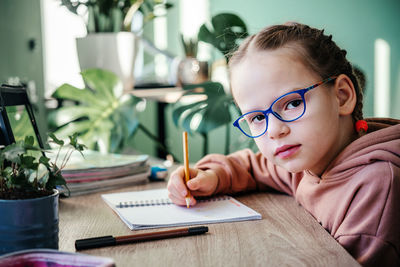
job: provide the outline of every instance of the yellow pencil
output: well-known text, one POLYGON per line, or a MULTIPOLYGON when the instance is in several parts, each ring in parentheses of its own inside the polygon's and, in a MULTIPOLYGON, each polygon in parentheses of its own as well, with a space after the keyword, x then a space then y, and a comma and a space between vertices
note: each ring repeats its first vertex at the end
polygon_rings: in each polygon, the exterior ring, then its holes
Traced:
MULTIPOLYGON (((189 167, 188 148, 187 132, 185 130, 183 133, 183 147, 184 165, 185 179, 185 183, 186 183, 190 180, 189 167)), ((187 190, 187 194, 185 198, 187 207, 188 209, 190 206, 190 192, 191 191, 187 190)))

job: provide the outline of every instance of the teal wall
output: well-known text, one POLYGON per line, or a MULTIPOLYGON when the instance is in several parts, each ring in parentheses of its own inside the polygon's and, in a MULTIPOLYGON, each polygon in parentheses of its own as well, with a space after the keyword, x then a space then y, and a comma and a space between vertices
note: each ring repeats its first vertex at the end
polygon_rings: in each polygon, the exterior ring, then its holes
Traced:
POLYGON ((295 21, 326 29, 327 33, 332 34, 334 39, 340 47, 347 50, 349 60, 363 70, 367 77, 364 112, 366 116, 373 116, 374 55, 374 41, 380 37, 389 43, 391 51, 391 113, 392 117, 400 118, 400 111, 397 107, 397 103, 400 99, 400 15, 400 0, 384 0, 380 1, 364 0, 338 0, 334 1, 306 0, 301 1, 293 0, 282 0, 278 1, 264 0, 248 0, 245 5, 243 1, 235 0, 210 0, 211 15, 223 12, 232 12, 242 17, 248 26, 250 33, 255 33, 265 26, 290 21, 295 21))

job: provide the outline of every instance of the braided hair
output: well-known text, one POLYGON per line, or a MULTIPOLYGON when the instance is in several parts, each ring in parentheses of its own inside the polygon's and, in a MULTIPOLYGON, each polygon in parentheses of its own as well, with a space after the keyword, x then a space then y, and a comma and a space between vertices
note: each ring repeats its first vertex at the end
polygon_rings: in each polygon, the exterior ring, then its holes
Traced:
POLYGON ((275 25, 265 28, 258 33, 250 36, 246 38, 236 51, 232 53, 229 59, 229 65, 230 69, 236 64, 240 62, 249 50, 255 49, 259 51, 276 49, 284 47, 294 47, 299 54, 305 65, 324 79, 341 74, 347 75, 351 80, 355 89, 357 100, 352 116, 354 121, 362 120, 363 116, 362 110, 363 106, 363 91, 361 87, 365 83, 358 78, 365 79, 362 75, 356 75, 360 72, 355 72, 352 65, 346 58, 347 51, 339 48, 332 39, 332 35, 326 35, 324 31, 303 24, 290 22, 280 25, 275 25))

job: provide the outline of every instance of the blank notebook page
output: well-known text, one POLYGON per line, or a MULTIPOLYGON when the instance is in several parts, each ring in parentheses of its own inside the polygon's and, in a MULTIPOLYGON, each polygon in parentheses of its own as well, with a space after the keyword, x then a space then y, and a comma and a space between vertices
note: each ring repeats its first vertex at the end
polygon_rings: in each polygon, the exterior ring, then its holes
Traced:
POLYGON ((172 203, 168 197, 167 189, 159 189, 155 190, 150 190, 107 194, 103 194, 102 198, 119 216, 128 226, 131 230, 189 225, 213 223, 229 222, 261 219, 261 215, 230 196, 219 196, 211 198, 199 200, 196 205, 189 208, 185 206, 178 206, 172 203))

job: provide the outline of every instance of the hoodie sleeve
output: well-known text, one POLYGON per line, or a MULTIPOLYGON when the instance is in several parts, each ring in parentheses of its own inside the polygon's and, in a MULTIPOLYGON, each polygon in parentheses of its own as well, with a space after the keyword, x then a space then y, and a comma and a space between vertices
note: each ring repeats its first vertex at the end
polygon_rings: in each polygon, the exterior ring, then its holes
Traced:
POLYGON ((358 262, 364 266, 400 266, 400 261, 399 256, 396 251, 393 245, 375 236, 365 235, 354 235, 342 236, 336 239, 358 262))
MULTIPOLYGON (((399 213, 400 209, 400 168, 391 163, 382 161, 378 161, 365 167, 351 178, 357 184, 356 189, 345 212, 345 216, 334 236, 339 243, 344 247, 364 266, 400 266, 400 233, 399 228, 400 217, 399 213)), ((345 194, 342 194, 342 198, 346 198, 345 194)))
POLYGON ((203 170, 210 169, 216 172, 219 179, 218 185, 216 191, 213 193, 219 193, 230 194, 244 191, 259 190, 264 190, 268 188, 272 188, 290 195, 293 195, 294 190, 298 183, 294 181, 292 174, 268 161, 260 152, 256 153, 253 152, 249 149, 245 149, 231 154, 227 156, 218 154, 211 154, 206 156, 197 163, 196 167, 203 170))

